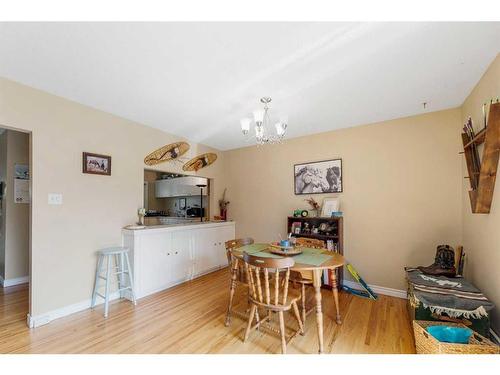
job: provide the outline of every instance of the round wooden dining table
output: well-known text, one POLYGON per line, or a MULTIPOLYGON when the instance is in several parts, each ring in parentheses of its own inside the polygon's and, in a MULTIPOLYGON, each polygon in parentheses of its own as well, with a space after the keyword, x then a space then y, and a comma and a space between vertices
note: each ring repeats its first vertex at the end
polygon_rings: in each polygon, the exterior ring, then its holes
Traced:
MULTIPOLYGON (((336 271, 335 270, 345 265, 345 260, 343 256, 337 253, 324 249, 321 253, 329 256, 329 258, 319 265, 305 264, 296 262, 290 269, 293 271, 312 271, 313 285, 315 292, 315 305, 319 353, 323 353, 324 348, 323 337, 323 322, 322 299, 321 289, 322 283, 321 279, 324 270, 332 270, 330 277, 331 281, 332 293, 335 306, 336 318, 336 324, 342 323, 339 307, 338 285, 336 271)), ((232 301, 236 286, 237 270, 240 262, 243 262, 243 253, 246 247, 236 248, 232 253, 233 259, 231 273, 232 281, 230 284, 230 301, 232 301)), ((262 244, 267 246, 261 252, 270 252, 270 244, 262 244)), ((230 308, 227 313, 230 314, 230 308)))

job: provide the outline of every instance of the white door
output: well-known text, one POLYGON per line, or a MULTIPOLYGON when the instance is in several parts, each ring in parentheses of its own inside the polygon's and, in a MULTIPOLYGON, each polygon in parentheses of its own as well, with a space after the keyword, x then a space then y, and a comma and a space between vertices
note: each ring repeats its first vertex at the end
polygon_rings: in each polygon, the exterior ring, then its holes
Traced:
POLYGON ((194 240, 193 235, 196 230, 184 230, 186 231, 172 232, 172 256, 171 260, 172 264, 171 277, 171 281, 174 282, 184 281, 192 278, 193 276, 194 259, 193 246, 194 240))

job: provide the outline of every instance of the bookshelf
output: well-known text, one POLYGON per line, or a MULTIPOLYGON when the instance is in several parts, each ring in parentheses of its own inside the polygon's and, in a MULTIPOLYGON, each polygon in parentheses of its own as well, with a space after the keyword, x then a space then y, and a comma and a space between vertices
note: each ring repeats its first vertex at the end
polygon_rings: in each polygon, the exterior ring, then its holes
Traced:
MULTIPOLYGON (((292 233, 292 236, 297 237, 313 238, 325 241, 328 249, 343 255, 343 217, 297 217, 289 216, 287 220, 287 233, 292 233), (317 233, 313 233, 313 228, 317 228, 317 233)), ((339 268, 337 276, 339 290, 341 289, 343 281, 343 269, 339 268)), ((325 275, 323 277, 323 286, 331 288, 330 278, 325 275)), ((330 269, 328 272, 332 272, 330 269)))

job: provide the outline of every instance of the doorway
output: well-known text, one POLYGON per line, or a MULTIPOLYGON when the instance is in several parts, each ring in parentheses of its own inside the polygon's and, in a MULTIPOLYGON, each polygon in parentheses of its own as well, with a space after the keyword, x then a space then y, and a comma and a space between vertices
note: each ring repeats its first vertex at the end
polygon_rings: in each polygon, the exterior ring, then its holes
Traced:
POLYGON ((18 300, 23 301, 16 310, 16 316, 25 317, 30 313, 31 247, 31 218, 32 214, 31 189, 32 184, 31 173, 31 133, 26 132, 6 127, 0 126, 0 286, 1 290, 0 299, 0 305, 12 294, 16 294, 18 300))

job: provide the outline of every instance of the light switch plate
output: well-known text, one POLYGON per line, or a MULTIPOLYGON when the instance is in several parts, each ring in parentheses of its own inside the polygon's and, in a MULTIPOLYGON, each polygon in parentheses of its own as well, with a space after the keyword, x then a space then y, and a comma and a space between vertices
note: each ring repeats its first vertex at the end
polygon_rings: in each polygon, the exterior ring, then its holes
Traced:
POLYGON ((48 204, 51 205, 62 205, 63 201, 63 199, 62 194, 58 193, 49 193, 48 196, 48 204))

